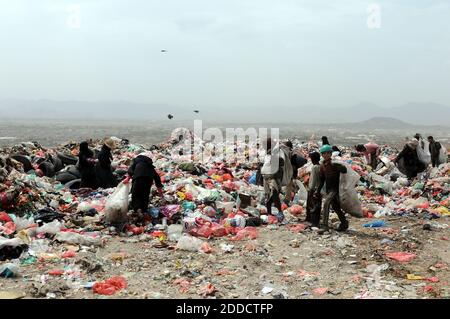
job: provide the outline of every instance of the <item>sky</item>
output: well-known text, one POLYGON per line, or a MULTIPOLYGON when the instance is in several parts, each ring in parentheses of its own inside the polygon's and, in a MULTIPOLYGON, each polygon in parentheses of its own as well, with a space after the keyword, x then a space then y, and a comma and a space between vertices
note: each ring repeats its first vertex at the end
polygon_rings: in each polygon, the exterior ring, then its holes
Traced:
POLYGON ((0 98, 72 100, 95 101, 123 100, 143 103, 225 108, 312 105, 331 107, 345 107, 368 101, 388 108, 410 102, 434 102, 450 106, 450 1, 414 0, 367 1, 355 0, 328 1, 318 0, 188 0, 83 0, 77 1, 51 0, 0 0, 0 98))

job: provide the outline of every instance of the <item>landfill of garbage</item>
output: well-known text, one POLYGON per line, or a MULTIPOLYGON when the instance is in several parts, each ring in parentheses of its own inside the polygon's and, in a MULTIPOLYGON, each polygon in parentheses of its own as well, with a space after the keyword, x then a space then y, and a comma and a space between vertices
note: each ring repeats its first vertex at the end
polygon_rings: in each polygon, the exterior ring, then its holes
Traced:
MULTIPOLYGON (((247 161, 260 151, 255 144, 232 144, 242 156, 225 161, 214 153, 221 145, 202 142, 189 154, 182 153, 183 143, 170 139, 149 149, 126 140, 114 138, 120 146, 114 151, 113 171, 119 181, 123 179, 133 158, 144 151, 151 152, 153 162, 164 184, 164 196, 160 197, 154 188, 151 195, 151 206, 144 225, 125 223, 125 232, 118 232, 110 222, 115 215, 129 216, 129 185, 121 183, 114 189, 80 189, 80 175, 77 169, 78 144, 71 143, 51 149, 42 148, 38 143, 24 143, 0 150, 0 298, 309 298, 445 298, 450 296, 449 269, 450 163, 444 163, 434 169, 430 166, 415 179, 409 181, 393 163, 396 153, 389 145, 381 148, 381 164, 374 170, 350 148, 340 147, 343 155, 333 154, 335 160, 345 163, 351 170, 341 185, 348 198, 340 198, 349 215, 350 229, 342 234, 333 230, 328 234, 320 235, 304 222, 310 162, 299 170, 296 195, 290 204, 283 203, 283 218, 274 207, 270 216, 266 214, 263 187, 256 184, 257 161, 247 161)), ((308 153, 319 148, 316 142, 303 143, 293 140, 294 148, 308 159, 308 153)), ((333 213, 329 219, 333 224, 339 221, 333 213)), ((98 150, 102 141, 93 141, 98 150)))

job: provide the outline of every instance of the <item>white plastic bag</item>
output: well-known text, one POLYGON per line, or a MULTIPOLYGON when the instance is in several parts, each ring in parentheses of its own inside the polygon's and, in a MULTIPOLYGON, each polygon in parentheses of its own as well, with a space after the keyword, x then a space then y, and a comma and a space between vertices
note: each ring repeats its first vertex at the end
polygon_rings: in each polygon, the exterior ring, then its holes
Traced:
POLYGON ((195 252, 199 251, 203 243, 204 242, 200 239, 189 235, 183 235, 179 240, 176 247, 177 249, 182 250, 188 251, 195 252))
POLYGON ((42 233, 54 235, 60 232, 61 228, 63 227, 63 223, 59 222, 58 220, 54 220, 53 222, 47 223, 42 226, 37 228, 36 231, 37 234, 42 233))
POLYGON ((168 240, 171 241, 177 242, 180 238, 182 235, 183 229, 183 225, 182 225, 173 224, 168 226, 168 231, 167 229, 168 236, 168 240))
POLYGON ((66 243, 71 244, 75 244, 87 246, 103 246, 103 242, 101 238, 99 237, 93 237, 70 232, 60 232, 55 235, 55 240, 66 243))
POLYGON ((113 194, 110 195, 107 199, 105 207, 105 221, 108 223, 121 223, 126 221, 127 217, 129 197, 130 188, 130 184, 120 183, 117 187, 113 194))
POLYGON ((0 236, 0 249, 4 247, 15 247, 19 246, 24 245, 24 242, 19 238, 13 238, 11 239, 3 237, 0 236))
POLYGON ((14 220, 16 227, 16 231, 18 232, 24 229, 26 229, 35 224, 33 217, 27 218, 29 219, 18 217, 16 217, 15 222, 14 220))
POLYGON ((88 202, 83 202, 79 203, 79 204, 77 208, 77 212, 83 212, 83 213, 87 212, 93 208, 91 204, 88 202))
POLYGON ((298 199, 303 201, 307 201, 308 193, 304 185, 301 181, 297 180, 295 180, 295 182, 297 185, 299 189, 297 193, 298 197, 298 199))
POLYGON ((392 195, 393 191, 393 182, 389 180, 386 176, 384 177, 374 173, 370 173, 368 176, 373 186, 376 188, 384 190, 388 194, 392 195))

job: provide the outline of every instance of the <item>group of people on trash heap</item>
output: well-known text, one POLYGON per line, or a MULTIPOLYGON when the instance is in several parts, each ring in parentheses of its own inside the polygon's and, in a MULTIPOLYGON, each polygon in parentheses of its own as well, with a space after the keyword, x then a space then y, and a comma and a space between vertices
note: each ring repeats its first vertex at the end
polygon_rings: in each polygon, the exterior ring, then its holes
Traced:
MULTIPOLYGON (((81 187, 94 189, 99 188, 109 188, 116 187, 119 182, 113 173, 112 164, 113 159, 112 152, 117 146, 113 140, 109 138, 105 140, 100 152, 95 159, 93 151, 89 149, 88 141, 81 142, 79 148, 79 159, 78 166, 81 176, 81 187)), ((132 186, 131 190, 132 196, 132 208, 136 216, 141 220, 148 209, 151 189, 154 182, 158 188, 158 192, 162 197, 162 184, 161 179, 156 171, 151 158, 151 152, 144 152, 133 159, 123 183, 128 184, 132 179, 132 186)))
MULTIPOLYGON (((312 227, 321 227, 318 233, 326 233, 329 229, 328 222, 331 206, 340 219, 340 224, 337 230, 344 231, 348 229, 349 225, 344 213, 340 207, 339 196, 339 192, 340 174, 344 174, 348 171, 344 165, 332 162, 332 152, 342 153, 339 149, 330 145, 327 138, 322 137, 323 144, 320 150, 320 155, 317 151, 309 154, 310 159, 313 165, 311 171, 308 188, 307 209, 305 222, 310 223, 312 227), (322 225, 320 225, 322 206, 322 196, 321 191, 324 186, 326 194, 323 200, 323 208, 322 225), (322 155, 323 159, 322 164, 320 161, 322 155)), ((283 221, 284 217, 282 210, 280 198, 282 186, 286 186, 286 201, 288 205, 292 200, 292 196, 295 191, 295 185, 294 181, 297 177, 298 169, 306 164, 307 160, 293 150, 291 141, 281 144, 277 143, 273 147, 274 141, 269 138, 266 142, 266 146, 267 154, 263 163, 260 168, 265 194, 266 209, 268 214, 272 214, 272 204, 277 208, 279 221, 283 221)))
MULTIPOLYGON (((341 150, 335 146, 330 145, 328 138, 323 136, 320 150, 308 154, 312 167, 309 180, 305 222, 309 223, 312 227, 320 228, 319 233, 329 232, 328 220, 331 207, 337 215, 340 221, 337 231, 347 231, 349 224, 340 205, 339 192, 340 176, 347 173, 347 167, 332 160, 332 153, 342 155, 341 150), (321 193, 325 185, 325 196, 321 193)), ((306 158, 294 149, 291 141, 281 143, 268 138, 263 146, 266 154, 263 162, 259 164, 256 176, 256 184, 264 186, 266 213, 272 215, 272 205, 278 210, 277 219, 282 223, 284 219, 280 197, 284 185, 285 187, 285 201, 288 206, 297 190, 296 180, 298 175, 298 170, 308 162, 306 158)), ((152 184, 156 184, 159 195, 163 197, 163 187, 161 179, 153 165, 151 152, 143 152, 133 159, 123 183, 127 184, 132 181, 131 191, 132 195, 131 207, 135 218, 142 221, 149 208, 149 202, 152 184)), ((82 178, 81 187, 96 188, 108 188, 117 186, 118 182, 114 176, 111 164, 113 159, 111 151, 115 149, 116 145, 112 139, 106 139, 98 156, 94 159, 94 152, 88 148, 88 142, 81 142, 79 156, 79 168, 82 178)), ((408 178, 413 178, 426 169, 426 165, 420 160, 416 148, 425 146, 421 136, 417 133, 412 140, 407 142, 403 149, 396 157, 395 164, 401 165, 408 178)), ((355 149, 358 154, 365 157, 367 163, 374 169, 380 164, 380 146, 372 142, 365 144, 355 145, 355 149)), ((438 156, 442 145, 431 137, 428 137, 431 160, 433 167, 439 164, 438 156)))
MULTIPOLYGON (((433 167, 439 166, 440 156, 442 145, 438 142, 434 140, 433 136, 428 136, 428 144, 429 142, 428 151, 426 148, 426 144, 424 140, 421 135, 417 133, 412 140, 407 141, 402 151, 398 155, 395 160, 395 162, 401 171, 410 179, 414 178, 420 173, 424 171, 427 167, 426 160, 419 158, 419 155, 429 153, 430 155, 430 160, 433 167)), ((424 157, 427 155, 423 155, 424 157)))
POLYGON ((81 187, 94 189, 99 188, 109 188, 117 186, 118 182, 113 174, 112 165, 113 157, 111 152, 116 148, 115 142, 111 139, 106 139, 101 150, 97 156, 97 158, 94 157, 94 152, 90 149, 87 141, 80 143, 79 150, 79 156, 78 166, 81 176, 81 187))

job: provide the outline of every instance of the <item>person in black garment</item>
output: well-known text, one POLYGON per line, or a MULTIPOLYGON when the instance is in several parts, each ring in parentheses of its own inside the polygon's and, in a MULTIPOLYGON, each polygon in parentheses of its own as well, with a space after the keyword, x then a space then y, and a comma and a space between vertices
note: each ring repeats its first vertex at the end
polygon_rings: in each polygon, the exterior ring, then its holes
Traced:
POLYGON ((151 154, 146 153, 142 153, 135 158, 129 168, 127 177, 124 182, 127 183, 132 178, 132 187, 131 191, 132 195, 132 203, 131 205, 136 217, 141 221, 143 218, 143 214, 148 212, 149 200, 151 188, 154 182, 158 190, 159 194, 162 198, 163 195, 161 179, 159 175, 156 171, 151 158, 150 159, 151 154))
POLYGON ((115 143, 111 138, 106 139, 102 148, 97 157, 98 161, 95 168, 97 179, 98 187, 105 188, 103 189, 109 188, 116 187, 118 183, 117 180, 113 174, 112 168, 111 164, 113 159, 111 151, 115 149, 116 147, 115 143))
POLYGON ((86 188, 97 189, 97 180, 96 176, 95 165, 97 161, 94 157, 93 151, 89 149, 88 142, 84 141, 85 142, 80 143, 79 150, 79 169, 81 176, 81 183, 80 188, 86 188))

